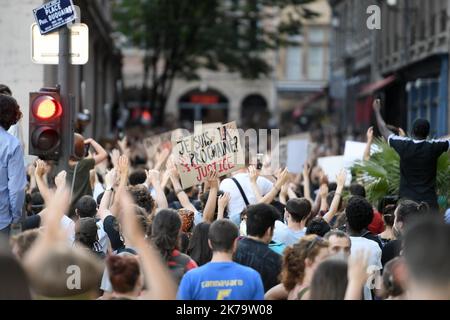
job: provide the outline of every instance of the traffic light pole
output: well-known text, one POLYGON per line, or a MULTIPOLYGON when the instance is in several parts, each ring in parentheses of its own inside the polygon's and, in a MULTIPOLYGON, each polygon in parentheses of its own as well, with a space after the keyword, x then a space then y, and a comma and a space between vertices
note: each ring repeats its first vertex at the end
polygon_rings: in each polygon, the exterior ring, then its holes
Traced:
POLYGON ((71 50, 70 45, 71 45, 70 36, 71 38, 70 30, 66 25, 59 30, 59 54, 58 77, 58 82, 60 86, 60 93, 63 110, 62 114, 61 143, 61 154, 57 166, 58 172, 62 170, 67 170, 69 159, 72 154, 73 148, 73 122, 74 112, 72 103, 70 102, 69 91, 70 75, 71 59, 70 54, 71 50))

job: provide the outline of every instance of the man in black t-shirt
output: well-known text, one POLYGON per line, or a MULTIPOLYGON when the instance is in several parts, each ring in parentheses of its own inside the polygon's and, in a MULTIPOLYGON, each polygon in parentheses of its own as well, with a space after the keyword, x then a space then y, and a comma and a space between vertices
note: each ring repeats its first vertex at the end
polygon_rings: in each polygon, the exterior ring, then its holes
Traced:
POLYGON ((449 140, 426 140, 430 132, 430 125, 428 121, 424 119, 419 119, 414 122, 412 132, 413 138, 397 136, 388 129, 380 113, 380 102, 377 98, 373 104, 378 126, 380 132, 390 145, 400 155, 400 180, 399 197, 409 199, 418 202, 426 202, 434 211, 438 210, 438 205, 436 191, 436 180, 437 162, 442 153, 449 151, 450 145, 449 140))
POLYGON ((247 207, 246 214, 247 237, 240 239, 234 257, 234 261, 242 265, 247 266, 257 271, 261 277, 263 282, 265 293, 269 290, 280 283, 279 279, 279 275, 281 271, 282 263, 281 256, 269 248, 269 244, 272 239, 275 223, 279 216, 275 207, 267 204, 258 204, 247 207))

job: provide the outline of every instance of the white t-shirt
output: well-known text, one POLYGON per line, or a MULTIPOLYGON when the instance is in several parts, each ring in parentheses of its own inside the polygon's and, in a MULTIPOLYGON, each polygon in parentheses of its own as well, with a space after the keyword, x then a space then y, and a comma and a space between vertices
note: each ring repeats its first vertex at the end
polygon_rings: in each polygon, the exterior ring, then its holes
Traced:
POLYGON ((61 220, 61 227, 68 235, 68 239, 70 247, 71 246, 74 244, 75 240, 75 225, 74 221, 65 215, 64 215, 61 220))
POLYGON ((104 230, 103 225, 103 221, 101 220, 96 223, 98 228, 97 234, 99 239, 98 242, 101 248, 100 248, 102 252, 106 254, 109 246, 109 238, 107 234, 104 230))
POLYGON ((105 191, 101 183, 97 182, 96 182, 94 186, 93 195, 94 200, 96 200, 97 202, 97 197, 102 193, 105 191))
MULTIPOLYGON (((236 225, 240 225, 240 215, 246 206, 243 198, 236 184, 230 177, 221 181, 219 189, 224 192, 228 192, 230 195, 230 200, 228 206, 229 217, 236 225)), ((248 173, 239 173, 233 176, 240 184, 248 200, 249 204, 256 204, 257 202, 256 196, 254 194, 251 185, 248 173)), ((258 177, 257 182, 261 195, 263 196, 272 190, 273 184, 271 181, 264 177, 258 177)))
POLYGON ((303 229, 298 231, 295 231, 291 229, 284 223, 278 220, 275 223, 275 225, 273 237, 273 241, 282 243, 288 246, 292 245, 298 242, 300 238, 304 237, 306 232, 306 228, 303 229))
MULTIPOLYGON (((369 252, 369 261, 368 265, 370 270, 382 270, 381 257, 382 251, 378 244, 375 241, 367 239, 363 237, 350 237, 351 241, 351 255, 353 255, 359 251, 364 250, 369 252)), ((372 295, 369 287, 366 285, 364 288, 364 300, 372 300, 372 295)))

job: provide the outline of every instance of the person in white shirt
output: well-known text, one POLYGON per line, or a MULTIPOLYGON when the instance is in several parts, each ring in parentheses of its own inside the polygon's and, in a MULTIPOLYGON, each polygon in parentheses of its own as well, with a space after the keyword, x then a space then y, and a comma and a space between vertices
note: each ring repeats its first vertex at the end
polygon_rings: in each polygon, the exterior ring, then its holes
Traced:
MULTIPOLYGON (((230 220, 239 226, 241 222, 240 220, 240 216, 243 210, 249 205, 258 203, 252 188, 249 175, 246 167, 245 167, 235 172, 236 173, 230 178, 224 179, 220 184, 219 189, 225 193, 229 193, 230 196, 230 200, 228 204, 228 212, 230 220), (249 204, 247 204, 236 182, 239 184, 249 204)), ((263 196, 270 192, 274 184, 267 178, 259 176, 257 179, 257 185, 262 196, 263 196)))
POLYGON ((286 224, 280 221, 276 221, 275 224, 273 239, 276 242, 280 242, 288 246, 292 245, 296 243, 305 235, 306 229, 305 225, 306 221, 310 214, 311 210, 311 205, 310 201, 304 198, 298 198, 294 199, 291 199, 287 202, 285 210, 285 216, 286 224))
MULTIPOLYGON (((346 209, 347 227, 347 232, 350 236, 351 244, 351 256, 355 256, 359 252, 364 251, 368 253, 368 272, 373 275, 377 271, 382 269, 381 256, 382 251, 377 242, 364 237, 364 232, 372 220, 373 218, 373 210, 371 204, 364 198, 357 196, 353 196, 349 201, 346 209)), ((372 300, 371 290, 367 283, 364 287, 364 300, 372 300)))

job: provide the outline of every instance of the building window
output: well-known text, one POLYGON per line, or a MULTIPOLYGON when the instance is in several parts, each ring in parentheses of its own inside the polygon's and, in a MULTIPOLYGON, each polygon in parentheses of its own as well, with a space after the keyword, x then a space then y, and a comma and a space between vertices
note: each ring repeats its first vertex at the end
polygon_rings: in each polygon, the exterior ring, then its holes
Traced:
POLYGON ((420 34, 419 38, 420 40, 424 40, 425 39, 426 25, 424 20, 423 19, 420 23, 420 34))
POLYGON ((445 32, 447 28, 447 22, 448 18, 446 9, 445 9, 441 11, 440 18, 440 30, 441 32, 445 32))
POLYGON ((434 36, 436 33, 436 27, 435 29, 436 21, 436 14, 434 14, 431 16, 430 23, 430 36, 434 36))
POLYGON ((411 30, 410 41, 410 45, 413 45, 415 43, 416 35, 416 27, 413 25, 410 30, 411 30))
POLYGON ((324 66, 325 62, 324 55, 324 48, 322 47, 310 47, 308 55, 308 78, 312 80, 322 80, 324 77, 324 66))
POLYGON ((301 80, 303 71, 302 68, 302 48, 299 46, 292 46, 287 48, 286 62, 285 66, 286 70, 285 69, 286 78, 287 80, 296 81, 301 80))
POLYGON ((319 28, 311 28, 308 30, 308 34, 309 42, 312 43, 320 43, 320 44, 325 42, 325 32, 323 29, 319 28))

